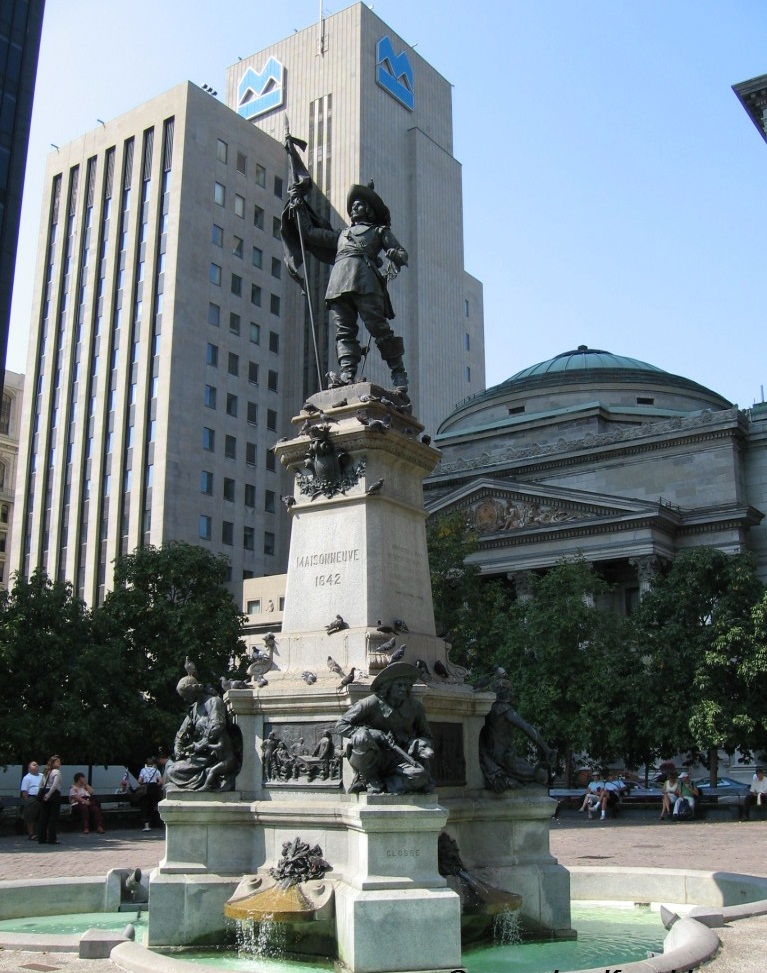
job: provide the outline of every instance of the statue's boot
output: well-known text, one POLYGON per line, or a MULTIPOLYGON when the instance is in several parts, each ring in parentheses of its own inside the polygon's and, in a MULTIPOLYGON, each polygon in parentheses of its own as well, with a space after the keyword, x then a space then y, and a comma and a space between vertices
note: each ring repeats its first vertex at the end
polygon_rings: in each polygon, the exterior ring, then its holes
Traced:
POLYGON ((376 339, 376 345, 383 359, 390 369, 393 387, 407 392, 408 386, 408 376, 403 364, 404 346, 403 338, 390 334, 376 339))
POLYGON ((362 355, 362 351, 358 342, 350 340, 342 339, 337 341, 336 349, 339 366, 339 378, 344 385, 348 385, 353 384, 356 380, 357 369, 362 355))

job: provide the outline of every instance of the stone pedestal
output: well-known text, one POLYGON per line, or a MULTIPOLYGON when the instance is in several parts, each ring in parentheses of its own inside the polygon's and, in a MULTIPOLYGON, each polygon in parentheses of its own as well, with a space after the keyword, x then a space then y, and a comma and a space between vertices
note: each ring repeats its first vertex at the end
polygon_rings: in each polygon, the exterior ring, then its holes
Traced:
POLYGON ((318 844, 331 867, 325 878, 334 884, 338 958, 354 973, 459 969, 461 962, 460 902, 437 868, 437 841, 443 828, 456 840, 466 867, 491 884, 523 895, 522 914, 527 926, 566 936, 570 927, 568 875, 548 853, 548 828, 553 805, 540 787, 525 788, 500 796, 486 792, 478 758, 479 735, 495 695, 473 692, 435 632, 426 544, 422 483, 440 454, 419 439, 422 429, 395 394, 365 383, 314 395, 295 422, 299 435, 275 448, 282 462, 297 474, 283 629, 271 644, 272 664, 264 686, 227 692, 227 708, 243 735, 244 757, 236 792, 222 795, 173 791, 159 807, 167 826, 167 851, 150 884, 149 941, 151 945, 182 945, 224 938, 224 904, 245 875, 267 874, 280 858, 282 845, 299 837, 311 846, 318 844), (372 680, 389 661, 381 647, 391 636, 378 628, 393 625, 400 622, 395 645, 406 645, 404 661, 427 664, 412 692, 423 701, 436 747, 430 770, 437 784, 437 795, 353 795, 346 793, 351 776, 335 723, 351 705, 370 694, 372 680), (355 668, 355 680, 345 687, 328 665, 329 655, 346 673, 355 668), (337 632, 326 630, 338 615, 343 620, 337 632), (331 737, 331 757, 322 747, 331 737))

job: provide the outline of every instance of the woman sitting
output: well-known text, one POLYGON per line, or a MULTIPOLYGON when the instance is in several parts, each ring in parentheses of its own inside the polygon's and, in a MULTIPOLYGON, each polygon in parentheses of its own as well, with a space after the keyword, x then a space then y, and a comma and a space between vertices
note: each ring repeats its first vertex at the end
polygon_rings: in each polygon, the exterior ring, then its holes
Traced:
POLYGON ((73 783, 69 793, 69 800, 73 814, 79 816, 82 824, 82 833, 89 834, 92 825, 99 834, 104 832, 101 808, 91 786, 87 784, 84 773, 78 772, 74 777, 73 783))
POLYGON ((673 814, 674 820, 679 820, 680 817, 693 817, 695 808, 696 800, 700 795, 700 791, 691 780, 688 772, 682 772, 679 777, 680 792, 679 796, 674 805, 673 814), (689 811, 683 806, 686 801, 689 806, 689 811))
POLYGON ((678 776, 675 769, 670 769, 667 773, 667 779, 663 782, 662 805, 662 811, 660 817, 662 819, 668 814, 672 814, 672 805, 681 797, 681 789, 678 776))

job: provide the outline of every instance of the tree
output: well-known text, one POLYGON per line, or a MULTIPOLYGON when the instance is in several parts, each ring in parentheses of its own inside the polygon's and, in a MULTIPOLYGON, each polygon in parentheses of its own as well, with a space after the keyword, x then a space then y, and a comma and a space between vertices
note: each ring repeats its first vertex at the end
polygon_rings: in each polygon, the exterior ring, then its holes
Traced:
POLYGON ((566 779, 571 779, 574 753, 587 751, 592 758, 607 761, 628 753, 634 760, 638 739, 627 730, 628 709, 640 709, 631 681, 638 667, 628 658, 631 645, 625 618, 596 607, 597 597, 609 591, 609 585, 581 559, 562 562, 544 575, 532 577, 532 598, 517 602, 508 613, 506 641, 496 660, 508 671, 517 691, 519 711, 534 724, 564 759, 566 779))
POLYGON ((707 751, 711 778, 716 779, 718 771, 718 748, 731 754, 744 743, 744 718, 748 695, 740 670, 739 639, 733 634, 751 622, 751 610, 764 590, 756 575, 751 554, 729 555, 715 548, 697 548, 681 553, 667 574, 657 577, 635 616, 638 642, 654 685, 654 692, 660 702, 655 711, 657 746, 665 756, 688 751, 692 757, 707 751))
POLYGON ((477 548, 476 535, 467 528, 463 517, 458 513, 445 516, 436 516, 427 521, 427 542, 436 628, 439 635, 445 635, 452 646, 451 660, 476 671, 489 668, 504 636, 506 611, 510 602, 509 592, 501 583, 483 581, 478 566, 468 559, 477 548))
POLYGON ((53 582, 43 570, 36 570, 29 579, 15 574, 13 587, 0 596, 0 661, 4 674, 5 705, 0 709, 0 763, 23 763, 32 758, 43 759, 59 751, 68 762, 96 762, 108 758, 104 735, 100 731, 99 712, 103 685, 98 675, 98 653, 94 652, 92 619, 85 603, 75 596, 70 582, 53 582))
POLYGON ((224 556, 215 556, 201 547, 173 541, 160 548, 145 547, 115 561, 114 587, 93 617, 98 638, 106 648, 113 697, 112 718, 119 721, 124 759, 140 763, 147 753, 172 740, 184 712, 176 692, 177 681, 185 675, 184 662, 187 657, 196 665, 200 681, 217 683, 220 676, 228 674, 246 650, 239 638, 245 619, 225 586, 229 562, 224 556))

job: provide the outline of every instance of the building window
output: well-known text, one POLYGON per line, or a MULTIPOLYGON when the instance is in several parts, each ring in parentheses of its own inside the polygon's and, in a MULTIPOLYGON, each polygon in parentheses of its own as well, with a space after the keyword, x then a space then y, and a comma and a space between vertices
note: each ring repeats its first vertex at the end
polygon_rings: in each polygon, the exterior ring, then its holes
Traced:
POLYGON ((275 410, 267 409, 267 428, 272 431, 276 431, 277 427, 277 414, 275 410))
POLYGON ((255 531, 253 527, 245 526, 243 534, 243 548, 249 551, 253 551, 255 547, 255 531))
POLYGON ((261 614, 261 599, 255 599, 247 601, 247 614, 251 615, 254 614, 261 614))
POLYGON ((210 325, 218 327, 220 324, 220 306, 213 303, 209 303, 208 316, 208 322, 210 325))
POLYGON ((235 480, 230 478, 225 477, 223 483, 223 497, 224 501, 235 502, 235 480))
POLYGON ((229 435, 225 436, 225 457, 232 459, 236 459, 236 437, 229 435))
POLYGON ((222 267, 214 263, 211 263, 209 277, 210 281, 213 285, 220 286, 222 279, 222 267))
POLYGON ((237 377, 239 373, 239 356, 235 354, 230 352, 228 355, 228 373, 233 376, 237 377))
POLYGON ((268 370, 268 387, 269 391, 276 392, 278 391, 278 373, 273 370, 268 370))
POLYGON ((465 349, 468 353, 470 350, 470 337, 469 333, 465 333, 465 349))
POLYGON ((273 218, 272 235, 274 239, 281 240, 281 222, 280 218, 275 216, 273 218))
POLYGON ((247 158, 245 154, 239 151, 238 150, 236 157, 236 168, 238 172, 244 175, 247 175, 247 158))
POLYGON ((222 227, 214 224, 212 228, 212 244, 219 247, 223 247, 224 232, 222 227))
POLYGON ((255 484, 246 483, 244 491, 244 503, 246 507, 255 508, 256 502, 256 489, 255 484))
POLYGON ((242 258, 243 254, 244 243, 242 239, 234 235, 233 242, 232 252, 235 257, 242 258))
POLYGON ((255 467, 257 462, 257 448, 255 443, 247 442, 246 445, 246 463, 248 466, 255 467))
POLYGON ((524 414, 525 410, 525 405, 519 405, 521 406, 508 407, 508 415, 524 414))
POLYGON ((253 246, 252 251, 252 262, 254 267, 261 269, 263 262, 263 253, 262 249, 256 246, 253 246))
POLYGON ((247 407, 247 420, 250 425, 257 425, 258 419, 258 407, 256 402, 249 401, 247 407))
POLYGON ((215 181, 214 188, 214 202, 218 205, 224 207, 226 194, 225 186, 215 181))
POLYGON ((231 333, 239 336, 241 328, 241 319, 240 315, 233 312, 230 312, 230 318, 229 329, 231 333))
POLYGON ((275 535, 270 532, 264 532, 264 554, 266 555, 273 556, 275 552, 275 535))
POLYGON ((231 293, 236 296, 241 297, 242 295, 242 285, 243 281, 242 277, 238 275, 233 273, 231 276, 231 293))
POLYGON ((266 452, 265 465, 267 471, 272 472, 276 472, 276 459, 273 450, 267 448, 266 452))
POLYGON ((269 342, 269 351, 278 355, 279 351, 279 334, 273 331, 270 331, 269 342))
POLYGON ((249 329, 250 339, 251 343, 258 345, 260 344, 260 325, 254 322, 250 322, 250 331, 249 329))
POLYGON ((276 496, 274 491, 266 490, 265 495, 264 506, 265 512, 271 513, 275 513, 276 496))
POLYGON ((234 530, 234 525, 232 522, 224 521, 222 523, 222 533, 221 537, 222 543, 229 546, 233 546, 234 530))
POLYGON ((205 406, 211 409, 216 409, 216 401, 217 391, 215 387, 206 384, 204 394, 204 402, 205 406))
POLYGON ((256 306, 260 307, 262 304, 262 290, 260 286, 252 283, 251 288, 251 303, 256 306))
POLYGON ((203 450, 207 451, 214 452, 215 448, 215 430, 208 427, 203 428, 202 442, 203 450))
POLYGON ((237 417, 238 411, 238 400, 236 395, 229 393, 228 392, 226 402, 226 412, 228 416, 237 417))
POLYGON ((259 367, 258 363, 249 360, 248 373, 248 377, 249 383, 254 385, 258 385, 259 379, 259 367))
POLYGON ((257 163, 256 165, 255 180, 256 184, 261 187, 265 187, 266 181, 266 172, 265 167, 257 163))
POLYGON ((638 405, 654 405, 654 401, 655 401, 653 397, 642 396, 638 396, 636 400, 638 405))
POLYGON ((464 303, 464 307, 465 317, 469 318, 470 314, 470 307, 469 300, 465 299, 464 303))
POLYGON ((239 217, 244 218, 245 212, 245 198, 239 194, 235 194, 234 209, 235 215, 239 217))
POLYGON ((199 538, 205 540, 211 540, 212 530, 212 517, 205 515, 200 515, 199 522, 199 538))
POLYGON ((281 199, 282 199, 283 195, 283 179, 278 176, 274 176, 274 195, 281 199))
POLYGON ((256 204, 254 207, 254 218, 253 222, 255 227, 263 231, 264 225, 264 209, 256 204))
POLYGON ((213 492, 213 472, 203 470, 201 473, 201 484, 200 489, 202 494, 212 496, 213 492))
POLYGON ((206 364, 213 367, 218 367, 218 346, 211 343, 207 343, 206 350, 206 364))
POLYGON ((226 164, 227 162, 228 146, 226 142, 220 139, 217 139, 217 143, 216 156, 218 161, 226 164))
POLYGON ((282 262, 277 258, 273 257, 271 261, 271 274, 274 278, 281 279, 282 262))
POLYGON ((271 293, 270 298, 270 313, 276 316, 280 316, 280 296, 271 293))
POLYGON ((470 366, 466 366, 466 382, 469 383, 471 382, 471 370, 470 366))

